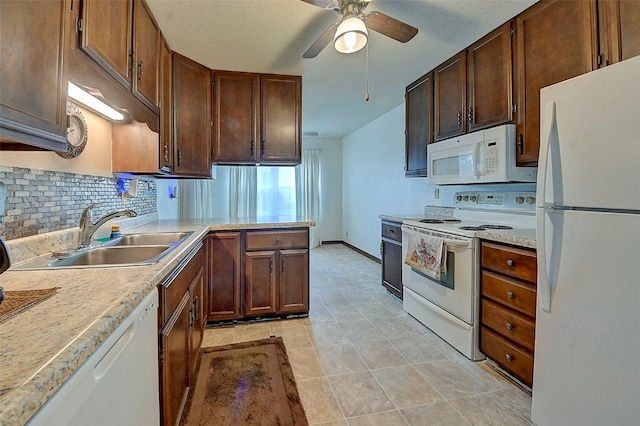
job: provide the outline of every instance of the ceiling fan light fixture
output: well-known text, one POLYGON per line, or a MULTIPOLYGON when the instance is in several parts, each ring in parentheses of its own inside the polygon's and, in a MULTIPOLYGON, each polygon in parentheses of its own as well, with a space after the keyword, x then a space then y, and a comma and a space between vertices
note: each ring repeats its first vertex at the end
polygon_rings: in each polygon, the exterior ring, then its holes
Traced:
POLYGON ((337 28, 334 39, 334 47, 339 52, 348 54, 350 53, 354 53, 360 50, 367 44, 368 36, 368 32, 365 23, 360 17, 354 16, 345 16, 345 17, 337 28))

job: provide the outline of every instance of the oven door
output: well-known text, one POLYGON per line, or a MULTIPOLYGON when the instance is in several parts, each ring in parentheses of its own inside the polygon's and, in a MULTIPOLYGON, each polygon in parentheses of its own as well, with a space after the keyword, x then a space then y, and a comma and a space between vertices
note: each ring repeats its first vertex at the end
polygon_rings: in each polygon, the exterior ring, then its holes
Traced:
POLYGON ((433 231, 421 228, 403 225, 403 261, 402 277, 403 285, 438 307, 468 324, 473 326, 476 312, 475 303, 478 297, 477 292, 475 265, 475 239, 433 231), (444 238, 447 250, 447 272, 438 280, 421 273, 403 262, 408 254, 410 234, 414 232, 444 238))

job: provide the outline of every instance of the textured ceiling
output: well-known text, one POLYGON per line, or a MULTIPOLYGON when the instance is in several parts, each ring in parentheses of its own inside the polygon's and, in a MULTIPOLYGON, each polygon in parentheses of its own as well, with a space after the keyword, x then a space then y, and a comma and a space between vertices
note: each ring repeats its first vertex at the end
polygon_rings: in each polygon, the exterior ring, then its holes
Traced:
POLYGON ((404 99, 404 89, 411 82, 537 1, 533 0, 372 0, 365 12, 376 10, 408 23, 419 29, 417 36, 405 45, 375 32, 370 32, 368 49, 369 63, 369 102, 365 101, 367 66, 367 49, 348 55, 338 53, 330 43, 315 59, 303 59, 302 55, 325 29, 341 17, 334 11, 325 10, 299 0, 146 0, 172 50, 182 54, 212 69, 299 75, 303 75, 303 133, 326 137, 343 137, 401 104, 404 99))

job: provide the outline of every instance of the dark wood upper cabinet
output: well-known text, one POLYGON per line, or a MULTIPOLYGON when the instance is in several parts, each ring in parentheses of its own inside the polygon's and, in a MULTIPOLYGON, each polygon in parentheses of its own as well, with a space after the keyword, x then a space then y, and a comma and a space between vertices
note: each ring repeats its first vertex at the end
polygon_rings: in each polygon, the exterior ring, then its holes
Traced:
POLYGON ((299 164, 301 157, 301 77, 297 76, 262 75, 260 79, 261 113, 261 133, 260 162, 272 164, 299 164))
POLYGON ((214 78, 214 158, 214 162, 219 163, 246 164, 255 163, 258 159, 258 147, 260 143, 258 133, 260 106, 260 78, 258 74, 214 71, 214 78))
POLYGON ((209 69, 181 55, 174 53, 172 58, 173 64, 173 124, 175 165, 174 169, 176 174, 194 176, 211 177, 211 75, 209 69))
POLYGON ((427 145, 433 142, 433 73, 430 72, 406 87, 405 98, 405 177, 427 177, 427 145))
POLYGON ((172 55, 169 47, 164 40, 161 44, 160 61, 160 140, 159 163, 159 170, 166 173, 173 172, 174 159, 173 158, 173 149, 172 96, 172 55))
POLYGON ((237 72, 214 71, 214 147, 213 162, 220 164, 256 164, 291 165, 300 163, 301 153, 301 76, 266 75, 237 72))
POLYGON ((134 95, 137 97, 150 108, 156 110, 159 104, 159 92, 160 72, 159 68, 161 48, 162 44, 160 31, 155 22, 153 17, 146 4, 143 0, 135 0, 133 14, 133 65, 134 69, 132 82, 134 95))
POLYGON ((467 129, 466 124, 466 115, 465 111, 466 103, 466 80, 467 76, 466 59, 466 53, 464 50, 434 70, 434 110, 435 114, 434 125, 434 140, 440 140, 445 139, 465 133, 467 129))
POLYGON ((467 50, 468 94, 468 105, 466 111, 466 117, 468 124, 468 132, 512 121, 513 100, 512 91, 513 84, 512 51, 512 32, 511 23, 507 22, 474 44, 467 50))
POLYGON ((516 67, 518 91, 517 154, 517 164, 521 166, 537 166, 540 139, 539 128, 540 124, 539 117, 540 113, 539 94, 542 88, 591 71, 597 67, 597 24, 595 0, 577 1, 554 1, 542 0, 525 11, 516 18, 516 67))
POLYGON ((600 38, 600 52, 602 56, 599 59, 599 65, 604 66, 624 60, 635 56, 640 55, 640 1, 634 0, 598 0, 598 7, 600 38))
POLYGON ((66 150, 66 133, 67 121, 66 116, 67 86, 65 48, 65 37, 68 29, 67 18, 67 2, 60 0, 54 1, 0 1, 0 149, 23 149, 66 150))
POLYGON ((152 15, 143 0, 82 0, 82 17, 78 23, 81 49, 101 66, 109 74, 154 112, 158 114, 159 90, 159 72, 161 35, 152 15))
POLYGON ((133 0, 83 0, 81 19, 77 25, 81 35, 80 40, 80 48, 121 84, 127 88, 131 87, 132 12, 133 11, 133 0))

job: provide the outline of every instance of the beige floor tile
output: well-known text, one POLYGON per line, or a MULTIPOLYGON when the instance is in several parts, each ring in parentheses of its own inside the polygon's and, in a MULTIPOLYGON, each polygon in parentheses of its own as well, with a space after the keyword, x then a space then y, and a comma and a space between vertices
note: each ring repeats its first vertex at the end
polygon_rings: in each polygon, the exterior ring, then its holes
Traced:
POLYGON ((336 322, 353 321, 364 320, 367 319, 358 311, 354 305, 347 305, 327 306, 327 310, 336 322))
POLYGON ((472 425, 512 426, 529 425, 529 422, 514 412, 510 406, 491 393, 484 393, 451 400, 448 402, 472 425))
POLYGON ((314 348, 287 348, 287 354, 296 380, 307 378, 316 378, 325 376, 324 372, 314 348))
POLYGON ((509 404, 512 408, 526 419, 530 420, 532 399, 531 395, 521 389, 514 386, 509 387, 492 393, 509 404))
POLYGON ((370 414, 393 409, 393 405, 371 373, 367 371, 358 373, 328 377, 329 382, 333 390, 337 400, 346 418, 362 415, 370 414))
POLYGON ((297 379, 296 381, 301 400, 305 410, 306 417, 310 424, 332 421, 339 421, 344 418, 342 413, 327 379, 325 378, 311 378, 309 379, 297 379))
POLYGON ((308 348, 312 347, 312 343, 306 330, 303 326, 302 328, 292 328, 290 329, 286 328, 282 329, 278 332, 274 330, 271 331, 274 335, 282 337, 283 340, 287 349, 292 348, 292 349, 301 348, 308 348))
POLYGON ((309 423, 313 426, 348 426, 346 419, 342 419, 340 420, 317 423, 309 423))
POLYGON ((380 340, 384 337, 379 330, 374 327, 372 323, 367 320, 361 320, 363 321, 339 322, 337 323, 343 331, 347 340, 353 343, 374 340, 380 340))
POLYGON ((368 370, 367 366, 360 356, 356 351, 352 345, 347 343, 347 344, 324 346, 315 348, 326 375, 332 375, 353 373, 368 370))
POLYGON ((372 319, 371 322, 385 337, 390 339, 402 337, 412 337, 416 338, 420 335, 418 333, 398 318, 386 318, 384 319, 372 319))
POLYGON ((354 347, 370 369, 375 369, 407 365, 408 361, 386 340, 382 339, 383 340, 373 340, 364 342, 354 343, 354 347))
POLYGON ((371 303, 356 305, 356 307, 360 313, 362 313, 366 319, 371 320, 385 318, 392 318, 396 315, 379 302, 373 302, 371 303))
POLYGON ((487 365, 486 361, 472 362, 465 358, 451 358, 455 363, 466 372, 477 380, 487 389, 493 391, 513 387, 513 383, 511 382, 505 377, 487 365))
POLYGON ((469 424, 449 403, 444 401, 431 404, 412 407, 399 410, 410 426, 415 426, 468 426, 469 424))
POLYGON ((447 399, 458 398, 463 396, 481 393, 488 391, 479 382, 450 360, 439 360, 415 365, 416 370, 439 392, 447 399))
POLYGON ((339 293, 335 294, 333 293, 331 294, 322 294, 319 296, 321 301, 326 307, 333 306, 351 305, 351 303, 343 294, 339 293))
POLYGON ((394 426, 407 425, 407 423, 398 410, 392 410, 394 411, 389 411, 351 418, 347 419, 349 426, 394 426))
POLYGON ((220 346, 233 343, 234 335, 234 331, 233 327, 219 327, 217 328, 211 328, 204 331, 202 347, 208 347, 220 346))
POLYGON ((310 338, 314 346, 322 346, 333 345, 343 343, 348 343, 349 341, 342 329, 335 321, 317 324, 316 323, 306 324, 305 327, 310 338))
POLYGON ((270 331, 269 326, 264 324, 252 324, 248 325, 235 326, 234 330, 234 343, 237 343, 262 339, 269 338, 271 334, 270 331))
POLYGON ((432 344, 421 336, 419 337, 388 339, 391 344, 411 363, 415 364, 421 363, 448 358, 441 352, 432 344))
POLYGON ((372 371, 372 373, 396 408, 402 408, 431 403, 443 400, 442 396, 418 374, 413 366, 402 366, 400 367, 387 368, 372 371))

